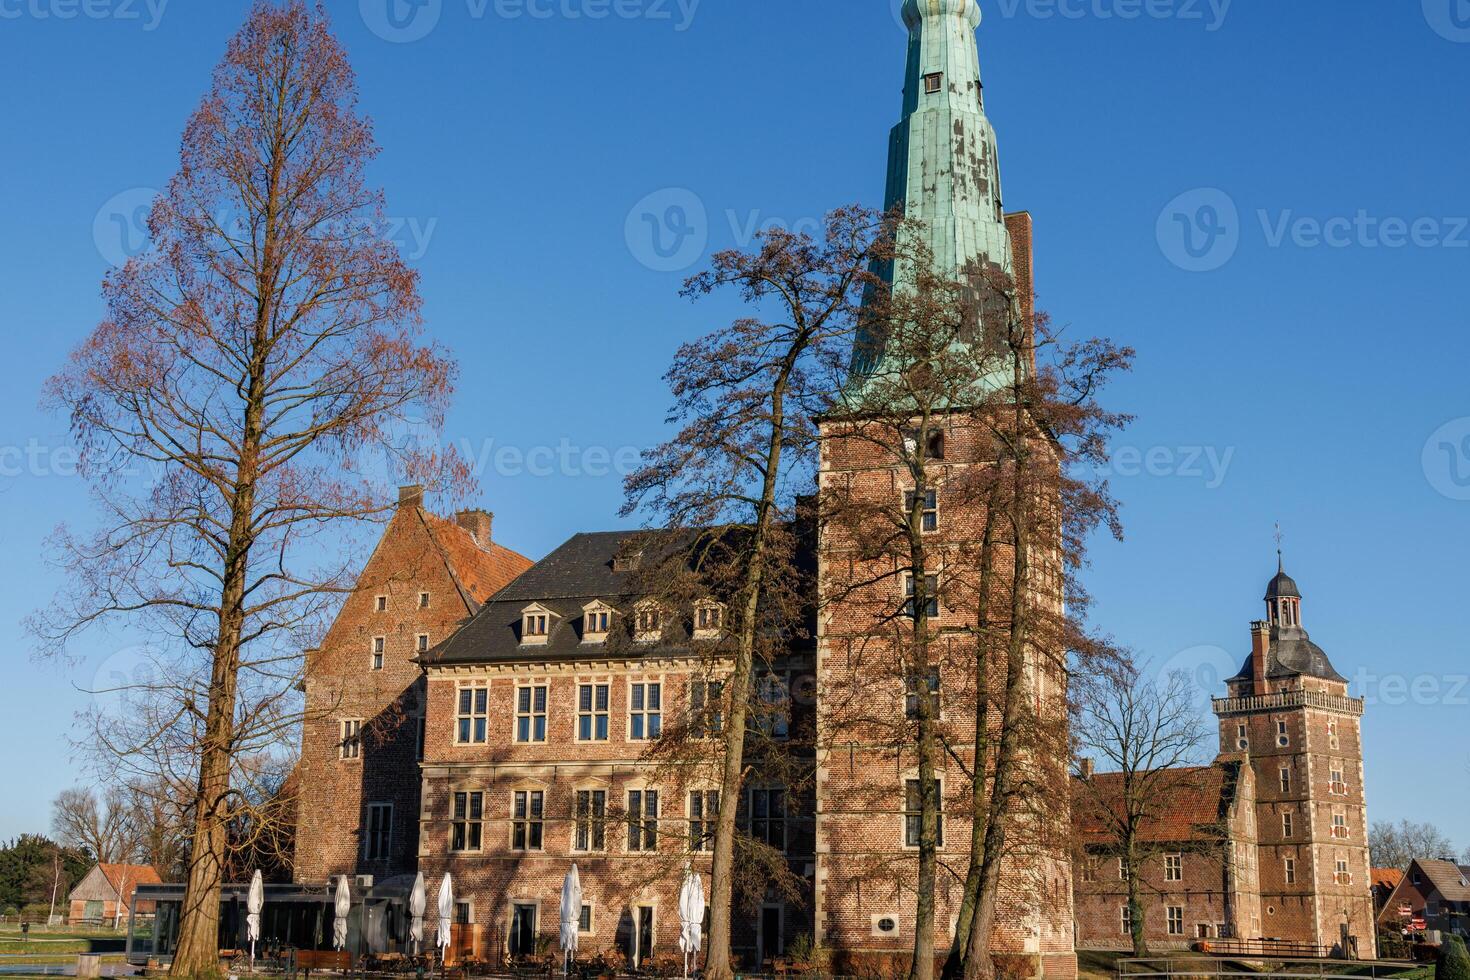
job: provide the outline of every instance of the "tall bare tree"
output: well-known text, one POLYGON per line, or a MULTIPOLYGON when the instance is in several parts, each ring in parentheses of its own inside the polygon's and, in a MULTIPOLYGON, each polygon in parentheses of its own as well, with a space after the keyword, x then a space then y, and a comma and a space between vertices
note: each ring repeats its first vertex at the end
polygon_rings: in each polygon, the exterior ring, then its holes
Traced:
MULTIPOLYGON (((69 415, 103 526, 93 535, 60 530, 55 543, 69 585, 33 623, 46 651, 56 652, 89 626, 118 621, 156 637, 169 670, 152 683, 146 713, 109 743, 110 751, 135 759, 167 754, 173 779, 190 781, 189 867, 173 974, 202 977, 217 974, 219 895, 232 821, 250 805, 252 770, 239 763, 277 746, 300 708, 289 695, 322 616, 352 581, 343 556, 361 523, 387 515, 393 501, 381 477, 361 470, 364 447, 391 446, 391 432, 409 418, 437 427, 452 389, 454 366, 439 348, 421 342, 417 278, 382 235, 383 195, 365 185, 364 170, 377 151, 369 123, 358 114, 355 78, 322 13, 297 0, 278 5, 258 0, 214 73, 213 84, 184 130, 179 169, 151 210, 151 248, 104 281, 107 316, 47 386, 47 403, 69 415)), ((432 455, 404 459, 404 476, 438 488, 466 477, 454 460, 432 455)))
POLYGON ((1375 866, 1405 870, 1414 859, 1446 859, 1456 851, 1450 839, 1436 826, 1430 823, 1412 821, 1405 818, 1396 824, 1388 821, 1374 822, 1370 828, 1369 846, 1375 866))
MULTIPOLYGON (((862 675, 890 673, 908 690, 906 717, 887 726, 892 745, 913 753, 917 770, 918 856, 915 951, 910 975, 925 979, 933 973, 935 903, 941 809, 935 773, 942 757, 965 775, 971 830, 969 868, 951 870, 966 880, 946 972, 988 977, 1003 863, 1024 843, 1033 859, 1064 852, 1066 781, 1066 707, 1067 662, 1104 657, 1108 650, 1083 630, 1086 595, 1078 580, 1087 538, 1099 525, 1118 532, 1116 510, 1104 483, 1086 476, 1086 464, 1102 457, 1110 432, 1128 420, 1101 408, 1095 397, 1112 375, 1127 368, 1132 353, 1100 340, 1062 344, 1000 268, 976 263, 954 279, 937 272, 919 243, 898 246, 907 280, 869 308, 867 371, 832 413, 840 439, 859 466, 896 466, 904 494, 868 487, 862 478, 835 472, 823 486, 824 529, 838 554, 823 555, 831 572, 823 604, 869 605, 864 646, 872 651, 862 675), (947 705, 969 704, 969 725, 939 714, 936 693, 942 687, 947 705)), ((872 732, 884 727, 877 716, 859 719, 872 732)), ((862 681, 850 693, 862 716, 862 681)))
POLYGON ((684 293, 696 297, 731 288, 753 309, 752 314, 680 348, 668 377, 676 401, 671 420, 682 426, 675 438, 646 454, 643 467, 627 480, 628 513, 643 506, 666 527, 700 529, 695 549, 717 544, 718 561, 696 563, 730 599, 728 629, 735 647, 724 685, 723 758, 718 765, 722 804, 714 838, 710 944, 705 972, 714 980, 731 978, 730 929, 737 840, 737 806, 748 769, 746 740, 758 666, 785 653, 797 631, 791 575, 796 540, 791 531, 799 469, 811 463, 816 449, 815 411, 825 403, 824 368, 852 335, 864 291, 876 284, 872 269, 886 258, 889 236, 882 216, 856 207, 830 213, 821 239, 777 229, 763 233, 748 252, 726 251, 714 257, 711 269, 688 280, 684 293))
POLYGON ((52 829, 61 845, 86 850, 96 862, 109 864, 130 862, 136 859, 138 849, 136 831, 132 819, 131 802, 120 788, 112 787, 99 792, 89 787, 76 787, 61 791, 52 803, 52 829))
POLYGON ((1150 832, 1195 786, 1196 771, 1187 767, 1201 762, 1210 734, 1194 707, 1195 690, 1187 676, 1179 672, 1157 681, 1143 676, 1135 665, 1126 664, 1098 673, 1079 686, 1079 709, 1073 731, 1078 755, 1099 760, 1101 770, 1115 774, 1111 779, 1079 778, 1080 806, 1087 805, 1089 817, 1103 827, 1111 838, 1126 878, 1134 955, 1147 956, 1144 865, 1174 843, 1158 841, 1150 832))

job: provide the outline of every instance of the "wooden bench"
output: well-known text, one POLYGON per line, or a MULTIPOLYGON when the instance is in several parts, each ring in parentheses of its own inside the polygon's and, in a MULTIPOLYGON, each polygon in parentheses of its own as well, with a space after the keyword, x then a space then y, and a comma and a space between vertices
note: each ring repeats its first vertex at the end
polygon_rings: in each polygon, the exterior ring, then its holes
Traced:
POLYGON ((352 964, 351 954, 345 951, 296 950, 293 955, 293 968, 309 974, 314 969, 334 970, 340 972, 350 971, 352 964))

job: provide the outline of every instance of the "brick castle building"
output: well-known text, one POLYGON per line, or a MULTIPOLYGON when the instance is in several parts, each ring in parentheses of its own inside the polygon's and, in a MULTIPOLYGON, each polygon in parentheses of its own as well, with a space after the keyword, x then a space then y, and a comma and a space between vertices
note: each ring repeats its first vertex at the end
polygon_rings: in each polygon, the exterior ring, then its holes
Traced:
MULTIPOLYGON (((1302 626, 1302 596, 1296 582, 1281 569, 1266 588, 1267 619, 1251 623, 1252 651, 1239 673, 1227 681, 1226 696, 1213 702, 1219 725, 1221 754, 1214 765, 1185 773, 1166 818, 1151 820, 1142 832, 1152 857, 1142 875, 1148 915, 1144 932, 1152 947, 1182 948, 1204 939, 1279 940, 1369 958, 1375 951, 1373 876, 1369 858, 1361 730, 1364 701, 1348 696, 1348 684, 1302 626)), ((1130 949, 1126 877, 1105 831, 1078 805, 1075 832, 1087 857, 1078 884, 1078 942, 1079 948, 1130 949)), ((1083 775, 1104 785, 1117 774, 1083 775)))
MULTIPOLYGON (((734 923, 735 952, 758 964, 803 934, 845 956, 905 957, 914 945, 912 760, 901 748, 833 735, 851 730, 833 691, 858 689, 902 719, 907 691, 904 680, 855 673, 844 646, 857 612, 839 607, 823 616, 811 645, 795 647, 760 683, 792 741, 811 738, 811 789, 796 791, 755 774, 738 800, 725 800, 699 773, 649 761, 648 747, 672 724, 698 725, 704 738, 719 738, 721 610, 713 597, 668 609, 639 591, 642 539, 619 533, 578 534, 534 564, 492 543, 488 514, 436 518, 410 489, 321 649, 309 655, 301 770, 304 799, 296 876, 306 883, 345 873, 386 878, 422 871, 432 892, 447 871, 455 878, 459 934, 478 957, 534 953, 557 935, 561 879, 575 861, 584 885, 583 952, 615 951, 639 963, 677 949, 677 887, 685 864, 708 873, 708 823, 721 808, 735 806, 743 830, 783 853, 802 893, 768 895, 734 923), (882 883, 866 877, 875 860, 900 870, 882 883)), ((1216 707, 1230 751, 1249 753, 1200 777, 1208 793, 1230 781, 1241 833, 1255 819, 1267 932, 1323 936, 1335 929, 1337 902, 1352 903, 1367 875, 1356 710, 1341 681, 1300 629, 1299 608, 1277 599, 1250 663, 1216 707), (1263 865, 1298 860, 1292 883, 1263 865), (1283 836, 1279 821, 1290 810, 1301 828, 1283 836)), ((935 259, 953 274, 980 258, 1008 272, 1028 304, 1033 273, 1031 219, 1003 211, 995 134, 986 115, 974 34, 981 18, 975 0, 907 0, 901 11, 909 30, 902 117, 890 138, 887 201, 924 220, 935 259)), ((1070 979, 1076 975, 1075 932, 1106 912, 1106 898, 1080 890, 1076 915, 1071 860, 1064 846, 1017 849, 1006 868, 996 943, 1021 975, 1070 979)), ((940 776, 944 824, 935 947, 948 950, 970 836, 960 760, 940 776)), ((864 452, 831 421, 823 428, 822 476, 839 472, 865 495, 903 495, 904 469, 864 452)), ((976 532, 977 515, 944 503, 936 506, 936 550, 976 532)), ((1065 681, 1033 662, 1028 684, 1039 705, 1059 704, 1065 681)), ((946 466, 985 465, 985 453, 957 436, 946 444, 946 466)), ((1243 898, 1232 916, 1214 910, 1200 918, 1238 931, 1257 926, 1243 898)), ((964 718, 963 680, 940 674, 945 710, 964 718)), ((820 590, 833 543, 819 541, 813 555, 820 590)), ((902 606, 905 584, 897 572, 877 578, 902 606)))

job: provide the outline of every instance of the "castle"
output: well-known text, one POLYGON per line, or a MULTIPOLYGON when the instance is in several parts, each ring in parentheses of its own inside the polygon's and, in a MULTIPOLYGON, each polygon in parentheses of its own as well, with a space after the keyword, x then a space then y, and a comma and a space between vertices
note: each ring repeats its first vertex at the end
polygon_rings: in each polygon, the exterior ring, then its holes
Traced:
MULTIPOLYGON (((531 953, 557 933, 561 879, 576 861, 584 888, 582 951, 617 950, 639 964, 676 948, 679 872, 686 863, 709 874, 709 819, 723 807, 737 806, 742 829, 782 852, 802 894, 771 894, 733 925, 736 953, 759 965, 803 934, 843 955, 903 956, 914 947, 912 759, 893 746, 832 742, 846 721, 826 692, 858 685, 902 718, 906 687, 857 676, 842 650, 845 610, 824 616, 811 641, 795 645, 759 681, 791 732, 811 732, 810 790, 794 794, 755 775, 739 800, 721 800, 714 785, 687 785, 645 759, 667 720, 701 713, 718 736, 720 683, 700 645, 718 642, 721 616, 713 599, 678 611, 651 607, 638 590, 639 550, 624 533, 578 533, 537 563, 494 543, 490 515, 471 511, 446 520, 426 511, 420 489, 410 487, 321 648, 308 653, 296 871, 302 883, 347 873, 384 879, 421 871, 432 891, 446 872, 456 880, 456 918, 468 950, 487 958, 531 953), (875 859, 906 870, 886 883, 864 877, 875 859)), ((995 135, 985 113, 975 34, 981 18, 976 0, 907 0, 902 12, 909 31, 902 118, 890 137, 887 202, 924 221, 934 258, 952 273, 981 257, 1003 268, 1029 298, 1032 283, 1031 218, 1003 210, 995 135)), ((1272 624, 1276 654, 1258 653, 1219 708, 1225 729, 1240 724, 1302 781, 1261 806, 1295 807, 1305 822, 1331 818, 1312 809, 1310 796, 1332 751, 1356 752, 1356 728, 1343 725, 1336 679, 1277 671, 1307 648, 1295 620, 1272 624), (1286 720, 1295 742, 1271 743, 1277 718, 1286 720)), ((996 951, 1025 962, 1024 974, 1065 979, 1076 976, 1073 864, 1064 848, 1038 848, 1010 859, 996 940, 996 951)), ((944 881, 936 897, 937 947, 948 948, 968 856, 969 807, 957 762, 952 778, 941 777, 944 881)), ((862 494, 903 494, 905 477, 896 463, 856 451, 833 422, 823 429, 822 473, 841 471, 862 494)), ((1313 836, 1297 844, 1272 841, 1272 855, 1298 849, 1314 887, 1331 885, 1317 870, 1331 856, 1313 836)), ((940 490, 933 531, 941 541, 974 532, 974 515, 948 506, 940 490)), ((1289 902, 1283 886, 1279 922, 1327 927, 1324 902, 1289 902)), ((944 447, 948 466, 983 465, 983 453, 956 437, 944 447)), ((905 583, 895 573, 883 582, 901 606, 905 583)), ((965 688, 942 675, 933 682, 946 691, 965 688)))

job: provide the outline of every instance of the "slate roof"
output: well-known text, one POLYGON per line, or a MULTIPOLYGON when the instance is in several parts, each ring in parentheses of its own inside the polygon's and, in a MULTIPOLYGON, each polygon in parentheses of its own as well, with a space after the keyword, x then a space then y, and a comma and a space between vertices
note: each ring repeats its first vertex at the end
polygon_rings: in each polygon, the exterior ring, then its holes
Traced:
POLYGON ((647 532, 612 531, 577 534, 496 593, 464 627, 422 659, 427 664, 564 661, 615 656, 641 656, 687 646, 690 641, 687 625, 673 617, 664 642, 636 643, 626 630, 639 597, 639 577, 642 570, 657 562, 659 548, 673 549, 689 541, 693 532, 651 534, 647 532), (582 643, 583 607, 599 599, 621 612, 612 634, 601 644, 582 643), (545 644, 521 644, 522 610, 536 602, 556 615, 545 644), (643 543, 646 552, 638 568, 624 568, 614 562, 626 543, 635 540, 643 543))
MULTIPOLYGON (((1241 760, 1227 756, 1209 767, 1180 767, 1167 784, 1168 804, 1146 817, 1140 829, 1140 840, 1152 843, 1180 843, 1219 839, 1219 830, 1236 796, 1241 760)), ((1123 773, 1096 773, 1085 786, 1080 778, 1073 779, 1074 831, 1082 843, 1098 845, 1116 843, 1116 837, 1101 810, 1105 807, 1122 812, 1123 773)))
MULTIPOLYGON (((1272 626, 1270 630, 1269 660, 1267 676, 1273 679, 1287 678, 1304 675, 1347 684, 1349 680, 1338 673, 1324 650, 1312 641, 1306 630, 1299 627, 1272 626)), ((1248 655, 1239 673, 1230 680, 1244 680, 1253 676, 1252 658, 1248 655)))

